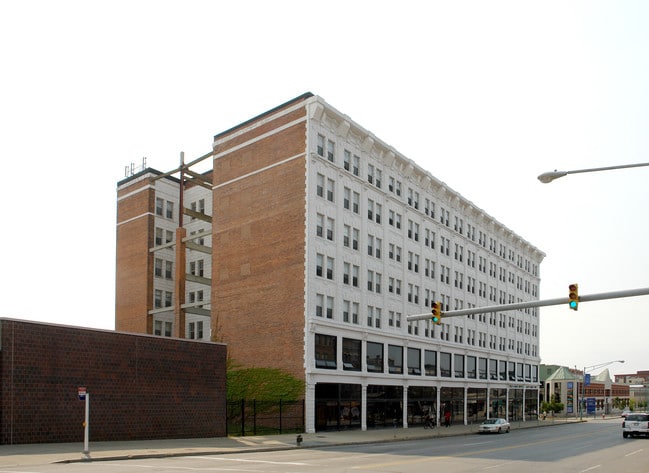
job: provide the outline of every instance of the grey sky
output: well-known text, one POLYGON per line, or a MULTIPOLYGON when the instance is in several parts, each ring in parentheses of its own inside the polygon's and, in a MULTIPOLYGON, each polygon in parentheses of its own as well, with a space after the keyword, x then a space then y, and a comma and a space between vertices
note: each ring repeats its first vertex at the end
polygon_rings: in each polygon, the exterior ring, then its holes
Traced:
MULTIPOLYGON (((62 1, 11 1, 0 3, 0 145, 3 167, 2 283, 4 302, 1 316, 104 328, 114 327, 115 228, 116 182, 124 176, 124 166, 147 157, 149 166, 165 171, 177 166, 180 150, 191 160, 210 151, 213 135, 309 90, 317 94, 548 254, 542 265, 541 299, 567 296, 567 284, 578 282, 582 295, 649 286, 649 168, 569 176, 547 185, 537 182, 536 175, 554 169, 578 169, 649 161, 649 3, 641 1, 455 1, 451 2, 157 1, 62 1)), ((609 366, 612 374, 649 368, 643 344, 623 342, 628 335, 649 333, 649 297, 581 304, 578 313, 561 306, 541 309, 541 361, 581 367, 624 358, 626 364, 609 366)))

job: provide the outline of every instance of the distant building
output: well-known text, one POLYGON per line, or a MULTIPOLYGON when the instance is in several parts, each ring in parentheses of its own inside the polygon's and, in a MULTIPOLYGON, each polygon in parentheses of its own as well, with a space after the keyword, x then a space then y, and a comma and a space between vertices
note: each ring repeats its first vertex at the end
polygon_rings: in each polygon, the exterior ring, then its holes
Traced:
POLYGON ((440 301, 446 310, 538 300, 543 252, 321 98, 307 93, 214 136, 212 173, 196 176, 187 171, 182 178, 149 168, 118 182, 116 329, 168 336, 210 339, 228 343, 228 356, 238 365, 280 368, 305 382, 307 432, 341 427, 406 426, 419 423, 427 412, 440 416, 451 411, 454 422, 466 423, 497 415, 524 420, 539 409, 539 321, 537 308, 443 319, 441 326, 427 321, 407 322, 407 315, 428 313, 433 302, 440 301), (202 245, 186 246, 207 229, 202 245), (204 206, 191 215, 190 204, 203 201, 204 206), (177 230, 180 215, 185 215, 182 232, 177 230))
POLYGON ((543 391, 542 400, 549 402, 556 400, 564 405, 564 411, 559 415, 574 416, 587 415, 589 411, 588 404, 588 399, 592 400, 590 409, 594 408, 594 413, 609 413, 614 409, 620 409, 629 403, 629 386, 612 381, 608 368, 595 376, 591 375, 586 385, 582 385, 584 376, 582 371, 561 366, 551 365, 541 365, 541 372, 547 373, 547 369, 553 369, 553 373, 543 379, 543 391), (583 406, 580 412, 580 403, 582 399, 587 399, 583 406))
POLYGON ((632 374, 619 374, 615 375, 615 382, 618 383, 633 385, 641 384, 642 385, 649 385, 649 370, 642 371, 638 371, 632 374))

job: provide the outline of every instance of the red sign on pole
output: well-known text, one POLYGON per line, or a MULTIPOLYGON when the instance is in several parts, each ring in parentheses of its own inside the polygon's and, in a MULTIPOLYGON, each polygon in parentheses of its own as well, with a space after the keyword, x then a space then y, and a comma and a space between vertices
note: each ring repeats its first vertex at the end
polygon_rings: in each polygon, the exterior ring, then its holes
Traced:
POLYGON ((87 392, 86 387, 79 387, 78 390, 78 394, 79 400, 84 401, 85 401, 87 392))

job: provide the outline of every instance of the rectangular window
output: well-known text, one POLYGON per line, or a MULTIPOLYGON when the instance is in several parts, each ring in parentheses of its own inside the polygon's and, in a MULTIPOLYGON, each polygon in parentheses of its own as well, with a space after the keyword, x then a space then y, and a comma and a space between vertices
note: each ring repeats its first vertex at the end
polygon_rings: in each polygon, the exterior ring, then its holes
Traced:
POLYGON ((366 359, 367 371, 380 373, 384 372, 383 363, 383 345, 379 343, 371 342, 368 341, 366 344, 366 351, 367 349, 366 359))
POLYGON ((337 357, 336 344, 337 340, 335 336, 319 334, 315 334, 315 358, 316 368, 333 369, 337 369, 336 361, 337 357))
POLYGON ((408 375, 421 375, 421 350, 419 349, 408 347, 407 354, 408 357, 407 361, 408 365, 408 375))
POLYGON ((327 180, 327 200, 331 202, 335 202, 334 201, 335 184, 334 180, 328 179, 327 180))
POLYGON ((329 296, 327 296, 326 301, 327 304, 326 309, 326 317, 329 319, 333 319, 334 302, 334 298, 329 296))
POLYGON ((343 164, 344 168, 346 171, 350 171, 351 169, 351 155, 350 151, 346 150, 344 150, 344 159, 343 164))
POLYGON ((160 198, 156 198, 156 207, 155 209, 156 215, 161 216, 163 216, 164 206, 164 199, 160 198))
POLYGON ((451 377, 451 353, 440 352, 440 375, 443 377, 451 377))
POLYGON ((362 349, 362 344, 361 340, 343 338, 342 342, 343 344, 342 348, 343 352, 343 370, 356 371, 361 371, 362 349))
POLYGON ((158 289, 154 290, 154 307, 157 308, 161 308, 162 306, 163 291, 158 289))
POLYGON ((333 141, 329 140, 327 142, 327 158, 332 164, 335 160, 335 144, 333 141))
POLYGON ((478 364, 479 362, 478 369, 479 379, 488 379, 487 374, 487 361, 489 361, 485 358, 479 358, 478 364))
POLYGON ((394 374, 403 374, 403 347, 399 346, 392 345, 388 345, 388 359, 389 373, 394 374))
POLYGON ((167 201, 166 204, 167 204, 166 211, 166 217, 169 219, 173 219, 174 206, 173 202, 169 201, 167 201))
POLYGON ((437 352, 433 351, 425 350, 424 353, 424 358, 425 376, 437 376, 437 352))
POLYGON ((325 137, 322 135, 318 134, 317 139, 317 154, 322 157, 324 157, 324 149, 325 137))

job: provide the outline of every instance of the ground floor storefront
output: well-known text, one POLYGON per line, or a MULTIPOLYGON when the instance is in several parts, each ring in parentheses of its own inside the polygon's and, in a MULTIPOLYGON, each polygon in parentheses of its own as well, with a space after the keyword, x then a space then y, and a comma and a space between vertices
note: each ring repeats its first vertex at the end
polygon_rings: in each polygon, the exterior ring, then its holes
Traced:
POLYGON ((404 427, 422 425, 426 417, 430 416, 439 424, 447 423, 464 425, 482 422, 485 418, 502 417, 512 421, 536 420, 539 409, 539 392, 537 387, 532 385, 464 386, 448 386, 441 383, 434 385, 402 385, 388 384, 317 382, 307 388, 307 404, 306 427, 307 432, 352 428, 364 430, 377 427, 404 427))

